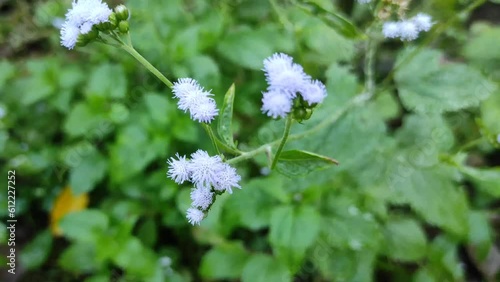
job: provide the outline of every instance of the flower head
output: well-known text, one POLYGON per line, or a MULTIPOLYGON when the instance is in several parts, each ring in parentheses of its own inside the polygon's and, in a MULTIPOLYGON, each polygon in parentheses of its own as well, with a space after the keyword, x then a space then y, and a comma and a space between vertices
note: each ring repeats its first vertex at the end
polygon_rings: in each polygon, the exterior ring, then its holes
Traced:
POLYGON ((92 30, 93 26, 107 21, 112 12, 108 5, 100 0, 80 0, 72 2, 72 7, 66 14, 66 20, 62 27, 60 32, 61 36, 61 45, 69 49, 73 49, 75 46, 79 35, 88 33, 92 30))
POLYGON ((210 188, 203 187, 199 187, 191 190, 190 196, 192 201, 192 206, 202 208, 200 209, 205 210, 212 204, 213 200, 214 193, 210 191, 210 188))
POLYGON ((292 105, 292 99, 286 94, 280 91, 275 90, 271 90, 263 93, 262 104, 263 102, 262 112, 273 118, 277 118, 279 117, 283 118, 287 116, 287 114, 291 111, 292 105))
POLYGON ((179 154, 176 154, 177 160, 173 158, 173 157, 169 159, 167 163, 169 164, 169 169, 167 173, 167 176, 173 180, 178 184, 181 184, 186 181, 190 179, 191 172, 190 167, 190 163, 186 158, 185 156, 179 156, 179 154))
POLYGON ((382 30, 384 37, 389 38, 395 38, 399 37, 400 33, 400 27, 398 22, 394 22, 390 21, 391 22, 386 22, 383 24, 383 28, 382 30))
POLYGON ((198 187, 209 187, 217 182, 218 178, 218 174, 223 168, 223 164, 220 156, 209 156, 207 152, 202 150, 199 150, 191 155, 190 168, 192 172, 191 181, 198 187))
POLYGON ((305 86, 303 91, 301 91, 301 95, 306 102, 310 105, 321 103, 322 103, 324 99, 327 95, 326 90, 326 88, 323 83, 317 80, 314 80, 309 83, 305 86))
POLYGON ((431 16, 427 15, 429 14, 421 13, 419 13, 411 19, 412 21, 415 25, 418 31, 424 31, 426 32, 430 30, 432 26, 433 25, 431 16))
POLYGON ((406 21, 402 21, 399 23, 400 31, 400 36, 401 40, 408 41, 414 40, 418 37, 419 31, 416 25, 413 21, 409 20, 404 20, 406 21))
POLYGON ((185 112, 189 110, 191 119, 199 122, 210 123, 218 114, 218 110, 214 99, 209 96, 214 96, 209 91, 205 91, 198 83, 197 81, 191 78, 182 78, 174 83, 173 90, 174 97, 179 99, 177 107, 185 112))
POLYGON ((285 54, 281 53, 277 53, 264 60, 264 70, 269 87, 270 90, 278 90, 288 95, 292 98, 296 97, 296 92, 300 91, 310 78, 303 70, 302 66, 294 63, 293 62, 292 58, 285 54))
POLYGON ((199 225, 203 219, 205 215, 204 214, 202 211, 196 208, 195 208, 192 207, 187 210, 186 218, 187 218, 189 223, 193 225, 199 225))
POLYGON ((236 169, 225 163, 223 163, 223 165, 222 170, 219 171, 217 180, 214 184, 214 189, 218 191, 226 191, 231 194, 232 194, 232 189, 233 187, 241 189, 239 182, 241 179, 240 174, 239 176, 236 170, 236 169))

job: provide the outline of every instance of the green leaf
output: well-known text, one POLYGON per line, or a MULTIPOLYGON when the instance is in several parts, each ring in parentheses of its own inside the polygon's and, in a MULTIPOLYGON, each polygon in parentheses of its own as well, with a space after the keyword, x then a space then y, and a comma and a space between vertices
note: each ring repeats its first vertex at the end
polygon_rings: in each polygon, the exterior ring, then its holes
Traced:
POLYGON ((15 72, 15 68, 13 64, 6 60, 2 59, 1 61, 0 59, 0 88, 2 88, 3 89, 5 84, 10 78, 14 76, 15 72))
POLYGON ((70 113, 66 116, 66 120, 64 124, 64 130, 69 136, 74 137, 84 135, 91 137, 98 136, 102 137, 106 133, 107 133, 111 124, 110 122, 105 121, 104 117, 102 112, 97 112, 92 109, 88 104, 84 103, 79 103, 74 105, 70 113))
POLYGON ((426 239, 425 234, 418 222, 412 219, 406 218, 395 218, 386 223, 385 230, 386 243, 384 251, 385 255, 393 259, 401 261, 416 261, 422 259, 426 254, 426 239))
POLYGON ((52 246, 52 237, 49 231, 45 230, 37 235, 37 236, 22 249, 19 259, 21 263, 26 269, 31 270, 39 268, 46 261, 49 256, 52 246))
POLYGON ((500 119, 500 91, 497 91, 486 100, 482 102, 480 107, 481 111, 481 118, 485 127, 493 133, 500 134, 500 122, 498 122, 500 119))
POLYGON ((98 263, 95 258, 95 247, 93 244, 86 242, 79 242, 72 245, 65 249, 58 259, 58 263, 61 268, 70 272, 75 273, 88 273, 93 271, 98 267, 98 263))
POLYGON ((169 122, 169 113, 173 108, 168 99, 163 95, 152 93, 150 93, 146 95, 145 94, 144 98, 148 111, 152 119, 158 122, 163 125, 167 125, 169 122))
POLYGON ((431 50, 424 50, 411 57, 415 49, 408 49, 399 56, 396 64, 402 66, 395 72, 395 78, 401 99, 404 105, 407 109, 422 113, 438 113, 452 111, 456 111, 465 108, 479 105, 479 102, 485 99, 492 93, 495 88, 493 84, 480 73, 474 69, 463 64, 446 62, 442 62, 443 56, 439 51, 431 50))
POLYGON ((336 165, 339 163, 335 159, 309 152, 301 150, 292 150, 288 151, 285 151, 280 154, 278 163, 277 168, 280 172, 288 176, 302 176, 316 170, 324 169, 332 165, 336 165))
POLYGON ((349 38, 358 38, 364 35, 357 29, 355 25, 345 18, 338 13, 332 11, 328 11, 313 1, 301 0, 299 6, 299 7, 311 14, 318 17, 328 25, 343 35, 349 38))
POLYGON ((287 264, 288 268, 294 273, 298 270, 307 250, 314 242, 320 230, 320 216, 314 208, 307 206, 294 207, 292 206, 282 206, 274 209, 271 216, 269 239, 272 246, 278 257, 287 264))
POLYGON ((156 259, 154 254, 151 250, 144 247, 138 238, 130 237, 121 247, 118 253, 113 257, 113 261, 120 267, 124 269, 129 274, 132 276, 148 277, 154 275, 154 271, 156 266, 156 259))
POLYGON ((472 33, 469 39, 465 41, 464 47, 462 51, 463 55, 476 66, 480 67, 486 73, 491 74, 497 78, 500 73, 498 69, 498 65, 500 62, 500 50, 496 47, 500 45, 500 28, 486 24, 482 21, 475 21, 471 28, 472 33))
POLYGON ((233 106, 235 94, 235 88, 234 83, 230 86, 224 97, 224 101, 219 113, 219 117, 217 129, 218 129, 218 133, 222 140, 227 145, 231 148, 236 148, 236 145, 234 144, 232 128, 233 110, 233 106))
POLYGON ((386 177, 386 184, 390 190, 392 196, 389 200, 393 203, 400 204, 407 203, 421 216, 429 223, 440 227, 460 237, 465 237, 468 232, 468 228, 466 224, 468 212, 468 206, 466 196, 462 188, 456 187, 453 182, 454 180, 454 171, 439 165, 428 167, 421 167, 412 163, 411 155, 397 154, 399 155, 393 156, 394 160, 387 172, 386 177))
POLYGON ((99 96, 113 98, 121 98, 125 97, 127 85, 125 74, 122 66, 120 65, 104 63, 95 68, 90 75, 85 92, 86 96, 99 96))
POLYGON ((461 172, 465 174, 467 178, 471 180, 475 185, 478 189, 486 193, 487 193, 496 198, 500 197, 500 168, 493 168, 479 169, 465 166, 461 168, 461 172))
POLYGON ((221 56, 238 65, 255 70, 260 70, 263 65, 262 61, 273 53, 273 45, 267 40, 266 36, 257 30, 253 30, 248 28, 241 28, 241 30, 229 34, 218 43, 217 50, 221 56))
POLYGON ((291 275, 287 268, 278 260, 268 255, 260 254, 254 254, 248 261, 245 266, 243 270, 242 277, 242 282, 265 282, 276 281, 283 282, 292 281, 291 275))
POLYGON ((73 192, 76 195, 89 192, 93 189, 98 182, 102 180, 105 175, 107 171, 108 165, 107 160, 99 153, 94 149, 86 155, 80 156, 82 157, 79 162, 72 163, 73 166, 70 173, 70 185, 73 192))
POLYGON ((469 228, 468 242, 473 248, 475 254, 478 258, 480 262, 484 262, 488 255, 493 244, 493 234, 494 232, 491 227, 489 221, 489 216, 487 212, 477 211, 471 211, 468 218, 469 228))
POLYGON ((283 182, 282 177, 269 177, 265 178, 256 178, 243 185, 245 188, 232 194, 224 206, 225 212, 223 213, 226 217, 226 222, 231 222, 236 225, 240 225, 251 230, 258 230, 268 225, 270 221, 272 209, 278 202, 275 198, 270 197, 268 190, 272 189, 277 190, 282 190, 283 182))
MULTIPOLYGON (((375 264, 376 262, 376 253, 372 251, 365 251, 339 250, 328 246, 326 241, 320 241, 314 247, 312 253, 311 260, 315 267, 320 271, 321 275, 325 277, 325 281, 333 281, 337 282, 348 281, 373 281, 375 264)), ((335 236, 333 232, 331 236, 335 236)))
POLYGON ((249 253, 246 251, 241 243, 230 243, 228 244, 222 244, 212 249, 203 256, 200 268, 200 273, 203 278, 211 280, 237 279, 241 277, 243 269, 249 258, 249 253))
POLYGON ((109 219, 107 215, 100 211, 96 210, 84 210, 81 211, 70 213, 66 215, 59 221, 59 225, 62 231, 63 235, 73 240, 87 242, 94 242, 98 237, 98 235, 108 228, 109 219))

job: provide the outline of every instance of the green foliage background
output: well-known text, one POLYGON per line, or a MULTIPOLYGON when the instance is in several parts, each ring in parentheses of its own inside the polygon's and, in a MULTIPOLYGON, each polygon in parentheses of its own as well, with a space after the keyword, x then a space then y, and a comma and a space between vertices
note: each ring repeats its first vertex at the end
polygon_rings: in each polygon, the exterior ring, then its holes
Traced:
MULTIPOLYGON (((375 98, 360 105, 352 104, 363 91, 364 37, 359 35, 373 18, 368 8, 348 1, 312 0, 321 9, 312 14, 286 1, 129 0, 125 3, 131 11, 131 33, 135 47, 171 80, 189 75, 213 92, 219 105, 231 83, 236 83, 234 135, 241 149, 249 149, 280 138, 284 121, 272 121, 260 112, 261 91, 267 86, 262 72, 262 60, 276 51, 289 53, 313 76, 325 82, 329 96, 309 121, 293 126, 292 135, 306 132, 317 124, 333 118, 339 119, 305 138, 289 142, 286 148, 307 150, 335 158, 341 165, 291 178, 274 171, 268 175, 260 169, 266 165, 265 155, 238 165, 243 189, 219 197, 200 227, 189 226, 184 214, 189 205, 189 188, 166 179, 166 159, 176 153, 189 154, 198 149, 213 150, 201 127, 177 109, 170 91, 125 52, 96 43, 70 52, 59 45, 59 31, 52 26, 54 19, 63 16, 71 1, 7 1, 2 7, 0 47, 0 109, 6 114, 0 118, 1 173, 16 169, 18 266, 20 281, 136 281, 458 281, 476 278, 494 281, 499 274, 484 269, 498 240, 500 184, 500 157, 496 133, 500 133, 500 28, 479 12, 485 9, 500 9, 494 2, 478 1, 478 10, 462 13, 473 1, 446 0, 414 1, 411 12, 428 11, 437 23, 433 30, 410 44, 388 40, 379 46, 376 63, 377 92, 375 98), (87 210, 67 215, 60 223, 64 237, 53 237, 49 230, 49 217, 55 198, 67 184, 75 194, 90 193, 90 204, 87 210), (358 29, 332 20, 332 15, 342 15, 358 29)), ((2 220, 0 237, 4 243, 8 235, 2 220)), ((2 208, 7 206, 6 192, 1 193, 2 208)), ((0 209, 0 216, 7 216, 7 208, 0 209)))

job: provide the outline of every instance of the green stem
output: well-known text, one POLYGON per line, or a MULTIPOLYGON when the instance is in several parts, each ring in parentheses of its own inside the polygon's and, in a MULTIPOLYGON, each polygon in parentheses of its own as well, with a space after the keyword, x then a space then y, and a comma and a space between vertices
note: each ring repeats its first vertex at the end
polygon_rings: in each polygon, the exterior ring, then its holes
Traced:
POLYGON ((274 169, 276 165, 280 155, 283 148, 286 143, 288 137, 290 133, 291 126, 293 121, 293 118, 291 114, 289 114, 287 118, 285 123, 285 127, 284 131, 283 136, 280 143, 273 160, 271 167, 271 169, 274 169))
POLYGON ((218 155, 222 155, 221 154, 218 147, 217 143, 216 138, 210 126, 209 125, 205 123, 201 123, 203 127, 209 136, 216 151, 218 155))
POLYGON ((157 69, 150 63, 131 46, 129 46, 125 44, 124 44, 120 47, 123 49, 131 55, 159 79, 167 86, 171 89, 173 87, 173 83, 169 80, 157 69))
MULTIPOLYGON (((344 106, 333 115, 323 121, 312 128, 303 132, 290 135, 287 140, 289 141, 293 140, 297 140, 305 137, 314 134, 320 130, 332 124, 342 117, 347 111, 354 107, 363 105, 367 102, 373 97, 365 93, 357 96, 352 99, 344 106)), ((268 152, 271 147, 281 144, 282 139, 278 139, 260 146, 260 147, 250 151, 241 153, 241 155, 237 157, 231 159, 226 162, 230 164, 235 164, 240 162, 254 157, 259 154, 268 152)))

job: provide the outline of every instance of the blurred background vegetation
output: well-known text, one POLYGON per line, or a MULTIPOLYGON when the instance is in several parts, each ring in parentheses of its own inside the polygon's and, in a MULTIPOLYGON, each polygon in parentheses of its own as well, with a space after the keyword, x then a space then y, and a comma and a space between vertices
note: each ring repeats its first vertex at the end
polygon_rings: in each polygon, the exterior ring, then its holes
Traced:
MULTIPOLYGON (((500 254, 498 247, 500 195, 500 154, 496 134, 500 133, 500 37, 498 1, 435 0, 413 1, 409 13, 424 12, 431 14, 437 24, 432 32, 409 44, 389 40, 380 45, 375 66, 377 83, 384 83, 373 100, 362 107, 350 108, 337 122, 305 140, 295 141, 287 146, 310 150, 338 159, 342 165, 296 178, 266 172, 264 157, 238 165, 243 189, 220 197, 200 227, 191 227, 185 218, 190 187, 181 187, 166 178, 166 160, 177 152, 188 155, 198 149, 212 150, 202 128, 177 109, 170 91, 125 52, 96 43, 69 51, 59 45, 59 25, 72 1, 0 0, 0 145, 2 174, 16 170, 16 246, 17 264, 15 277, 2 268, 1 281, 465 281, 495 281, 499 278, 500 254), (414 59, 392 74, 395 61, 415 48, 419 48, 414 59), (479 5, 463 13, 473 2, 479 5)), ((131 11, 131 34, 135 47, 169 78, 192 77, 214 93, 219 105, 230 84, 236 83, 234 131, 241 148, 248 149, 280 137, 283 122, 272 122, 260 112, 261 91, 267 86, 262 72, 262 59, 278 51, 290 54, 314 77, 325 81, 330 96, 309 122, 294 127, 298 133, 343 110, 352 98, 363 91, 364 37, 351 37, 331 22, 331 15, 341 14, 363 31, 374 18, 368 6, 351 1, 314 0, 326 13, 311 12, 287 1, 251 0, 131 0, 124 3, 131 11)), ((4 251, 8 234, 3 220, 0 224, 0 241, 4 251)), ((7 193, 2 191, 0 216, 7 217, 7 193)), ((122 2, 108 1, 110 8, 122 2)))

